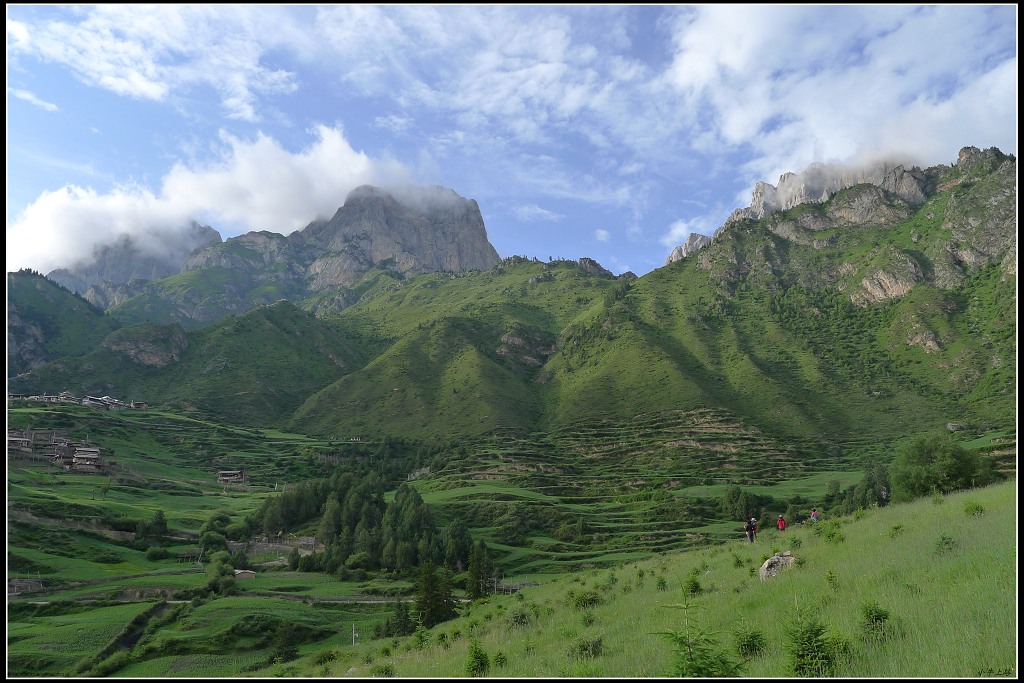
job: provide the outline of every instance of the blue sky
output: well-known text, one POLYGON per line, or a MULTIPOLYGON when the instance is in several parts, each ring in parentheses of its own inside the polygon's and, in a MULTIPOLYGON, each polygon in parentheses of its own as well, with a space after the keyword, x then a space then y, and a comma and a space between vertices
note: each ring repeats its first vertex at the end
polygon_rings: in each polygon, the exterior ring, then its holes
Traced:
POLYGON ((1016 5, 563 5, 134 5, 7 5, 7 268, 48 271, 90 256, 93 246, 124 235, 177 234, 193 218, 229 237, 255 229, 289 233, 334 212, 356 185, 439 184, 479 203, 491 242, 502 256, 593 258, 615 273, 647 274, 692 232, 711 235, 735 208, 749 206, 753 185, 821 161, 854 165, 883 157, 926 166, 954 163, 960 148, 971 145, 1017 155, 1017 14, 1016 5))

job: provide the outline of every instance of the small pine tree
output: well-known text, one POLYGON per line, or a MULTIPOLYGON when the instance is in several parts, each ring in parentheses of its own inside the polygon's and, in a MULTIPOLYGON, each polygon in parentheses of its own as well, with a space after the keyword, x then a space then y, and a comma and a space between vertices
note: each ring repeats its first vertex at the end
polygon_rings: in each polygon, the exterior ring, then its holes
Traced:
POLYGON ((719 645, 715 633, 690 624, 690 611, 696 609, 696 605, 690 601, 684 591, 684 602, 669 607, 682 609, 684 614, 682 630, 660 632, 675 648, 673 676, 703 678, 736 677, 740 675, 743 665, 731 659, 719 645))
POLYGON ((489 659, 479 642, 475 638, 470 641, 465 670, 468 677, 480 677, 486 675, 490 664, 489 659))

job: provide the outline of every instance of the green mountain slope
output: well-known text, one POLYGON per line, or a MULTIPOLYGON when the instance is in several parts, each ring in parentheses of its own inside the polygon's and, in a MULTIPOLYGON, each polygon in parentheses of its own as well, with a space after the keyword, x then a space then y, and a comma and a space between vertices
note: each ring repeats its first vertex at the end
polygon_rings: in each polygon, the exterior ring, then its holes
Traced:
POLYGON ((117 323, 98 309, 60 285, 31 270, 7 274, 7 318, 8 330, 7 371, 9 377, 18 375, 37 365, 59 358, 79 356, 95 348, 106 335, 118 327, 117 323))
POLYGON ((39 368, 23 381, 29 387, 59 386, 76 394, 109 395, 143 401, 214 416, 226 422, 247 425, 271 425, 295 410, 308 396, 335 379, 360 367, 375 353, 377 342, 353 328, 317 319, 285 301, 185 334, 177 325, 161 326, 144 324, 121 330, 106 340, 102 348, 84 356, 39 368), (173 353, 156 359, 143 357, 138 350, 162 345, 176 349, 173 353))

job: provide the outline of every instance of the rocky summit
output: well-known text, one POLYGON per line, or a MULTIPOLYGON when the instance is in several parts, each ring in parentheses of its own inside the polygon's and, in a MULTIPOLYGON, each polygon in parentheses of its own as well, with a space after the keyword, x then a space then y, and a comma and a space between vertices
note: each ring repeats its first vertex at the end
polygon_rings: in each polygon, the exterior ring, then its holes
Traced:
MULTIPOLYGON (((105 247, 96 251, 94 262, 71 271, 54 272, 51 277, 103 309, 122 305, 143 311, 142 318, 189 324, 206 324, 280 299, 299 300, 353 286, 366 273, 377 268, 404 278, 428 272, 453 272, 487 269, 500 262, 499 255, 488 239, 478 203, 440 186, 412 186, 386 189, 367 185, 353 189, 331 218, 313 221, 303 229, 287 235, 266 231, 251 232, 222 241, 213 228, 202 228, 195 239, 188 239, 189 251, 168 249, 159 268, 136 257, 129 239, 124 248, 105 247)), ((325 305, 343 306, 346 302, 325 305)))

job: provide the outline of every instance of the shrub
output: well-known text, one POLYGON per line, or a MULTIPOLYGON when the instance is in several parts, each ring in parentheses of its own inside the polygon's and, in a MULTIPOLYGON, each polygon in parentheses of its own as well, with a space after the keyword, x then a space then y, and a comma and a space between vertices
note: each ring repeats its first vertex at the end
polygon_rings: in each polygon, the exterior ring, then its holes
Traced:
POLYGON ((793 549, 799 549, 802 545, 802 540, 798 537, 791 537, 789 540, 790 544, 793 549))
POLYGON ((150 546, 146 552, 146 559, 150 561, 158 561, 170 557, 170 553, 166 548, 158 546, 150 546))
POLYGON ((687 596, 694 597, 704 592, 699 580, 699 569, 694 568, 689 574, 683 585, 683 589, 687 596))
POLYGON ((684 614, 683 629, 676 631, 660 632, 675 648, 675 656, 673 662, 673 675, 681 677, 737 677, 741 671, 742 664, 731 659, 719 645, 715 633, 703 628, 690 625, 689 612, 696 607, 684 597, 684 603, 668 607, 683 609, 684 614))
POLYGON ((896 524, 891 527, 888 534, 891 539, 894 539, 900 535, 904 530, 904 526, 901 524, 896 524))
POLYGON ((826 582, 832 590, 838 592, 840 588, 840 585, 838 580, 838 576, 834 570, 830 569, 824 575, 826 582))
POLYGON ((567 595, 567 604, 576 609, 581 610, 596 606, 602 603, 602 599, 596 590, 590 589, 580 593, 570 590, 567 595))
POLYGON ((465 669, 466 677, 478 677, 486 675, 489 668, 489 660, 487 655, 478 641, 474 638, 470 642, 465 669))
POLYGON ((936 554, 943 554, 951 551, 956 548, 957 542, 950 536, 943 533, 936 542, 935 551, 936 554))
POLYGON ((506 625, 511 628, 524 627, 528 626, 532 623, 534 618, 532 612, 521 607, 516 607, 506 618, 506 625))
POLYGON ((992 482, 993 476, 983 465, 977 453, 958 444, 948 435, 918 437, 895 457, 889 468, 893 502, 901 502, 924 496, 934 491, 939 494, 946 493, 992 482))
POLYGON ((498 651, 494 657, 494 664, 496 668, 504 668, 507 664, 507 657, 502 651, 498 651))
POLYGON ((764 654, 767 650, 767 640, 764 634, 752 626, 747 624, 742 624, 733 632, 739 655, 744 659, 749 659, 764 654))
POLYGON ((664 576, 658 576, 656 580, 656 589, 659 591, 663 591, 667 590, 667 581, 664 576))
POLYGON ((970 516, 980 516, 984 515, 985 511, 984 507, 976 501, 972 500, 965 502, 964 513, 970 516))
POLYGON ((333 650, 327 649, 319 652, 314 656, 312 661, 316 665, 323 665, 336 659, 338 654, 333 650))
POLYGON ((862 617, 861 622, 861 631, 865 642, 879 642, 888 639, 891 635, 890 613, 873 600, 869 600, 861 606, 862 617))
POLYGON ((832 633, 805 607, 797 607, 791 622, 786 626, 787 646, 792 672, 797 676, 825 677, 831 675, 842 660, 850 654, 849 644, 840 636, 832 633))
POLYGON ((582 638, 578 639, 571 644, 568 650, 569 657, 584 658, 597 658, 603 653, 603 639, 599 636, 594 638, 582 638))
POLYGON ((394 665, 390 663, 382 663, 374 665, 371 669, 371 675, 374 677, 395 677, 396 674, 394 665))

